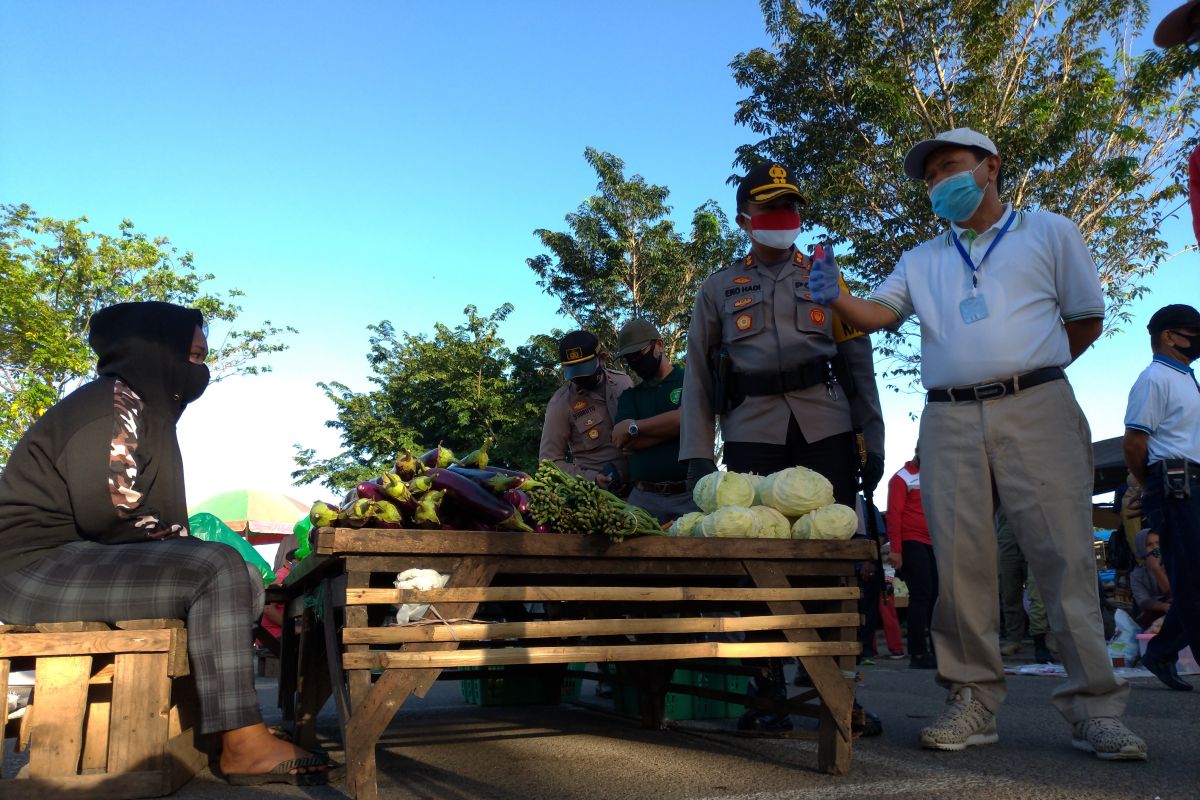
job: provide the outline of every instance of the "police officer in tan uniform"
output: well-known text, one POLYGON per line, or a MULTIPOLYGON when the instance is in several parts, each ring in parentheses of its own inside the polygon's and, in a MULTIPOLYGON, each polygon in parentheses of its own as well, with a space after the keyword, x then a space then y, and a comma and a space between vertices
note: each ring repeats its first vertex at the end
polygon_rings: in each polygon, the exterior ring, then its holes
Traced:
POLYGON ((566 334, 559 342, 560 361, 566 382, 551 398, 547 407, 539 450, 539 460, 551 460, 569 474, 590 478, 603 488, 621 492, 628 476, 627 458, 623 451, 613 444, 612 431, 619 396, 632 385, 631 379, 622 373, 604 368, 606 356, 593 334, 581 330, 566 334))
MULTIPOLYGON (((731 471, 767 474, 799 464, 815 470, 831 481, 837 502, 853 508, 860 485, 869 496, 883 475, 883 426, 869 337, 840 323, 829 309, 813 302, 807 285, 811 259, 795 248, 804 201, 789 170, 779 163, 766 163, 750 171, 737 189, 737 223, 752 239, 750 254, 706 279, 697 297, 689 329, 681 422, 680 461, 687 460, 690 485, 714 469, 715 417, 720 417, 725 463, 731 471), (860 462, 854 429, 862 430, 867 456, 860 462)), ((755 681, 758 695, 779 698, 786 695, 780 660, 771 659, 766 680, 755 681)), ((790 730, 788 717, 748 712, 738 724, 743 729, 790 730)))

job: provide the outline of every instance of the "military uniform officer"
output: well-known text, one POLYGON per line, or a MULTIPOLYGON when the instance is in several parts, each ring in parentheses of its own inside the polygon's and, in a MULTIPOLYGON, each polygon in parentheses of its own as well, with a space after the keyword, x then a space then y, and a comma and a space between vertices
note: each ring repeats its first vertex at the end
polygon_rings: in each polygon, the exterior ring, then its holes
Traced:
POLYGON ((600 349, 598 339, 592 334, 581 330, 566 334, 559 342, 560 361, 566 382, 551 398, 547 407, 539 450, 539 460, 551 460, 569 474, 590 478, 603 488, 621 490, 628 474, 626 454, 612 442, 612 431, 619 396, 633 384, 629 376, 604 368, 606 356, 600 349))
MULTIPOLYGON (((779 163, 766 163, 750 171, 737 190, 737 223, 751 237, 751 251, 744 259, 708 277, 698 294, 689 327, 682 411, 679 460, 687 460, 689 485, 714 469, 715 417, 720 417, 725 463, 732 471, 767 474, 798 465, 818 471, 832 483, 837 502, 855 508, 860 466, 854 430, 861 427, 869 456, 863 468, 863 488, 870 493, 883 473, 883 426, 869 337, 842 325, 830 310, 813 302, 807 285, 811 260, 793 246, 801 227, 802 198, 790 171, 779 163)), ((764 677, 755 679, 755 694, 776 700, 787 696, 781 660, 769 659, 764 677)), ((776 731, 792 728, 788 716, 749 711, 738 723, 741 729, 776 731)))

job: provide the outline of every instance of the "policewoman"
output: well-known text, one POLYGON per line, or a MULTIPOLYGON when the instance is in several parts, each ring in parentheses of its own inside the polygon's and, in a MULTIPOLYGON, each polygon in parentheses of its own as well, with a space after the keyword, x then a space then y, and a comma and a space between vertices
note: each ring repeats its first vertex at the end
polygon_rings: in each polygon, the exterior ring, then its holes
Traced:
MULTIPOLYGON (((714 470, 715 418, 720 417, 724 462, 731 471, 764 474, 799 465, 818 471, 832 483, 836 501, 854 509, 861 464, 855 438, 855 427, 863 430, 867 453, 863 488, 872 492, 883 474, 883 426, 869 337, 840 324, 831 310, 812 301, 808 284, 811 260, 794 246, 802 226, 801 209, 805 202, 788 167, 770 161, 751 170, 736 189, 737 224, 751 238, 751 250, 743 259, 709 276, 698 293, 689 328, 681 423, 679 459, 687 461, 690 485, 714 470)), ((785 730, 792 726, 788 717, 749 712, 738 724, 744 729, 785 730)), ((760 696, 785 697, 781 661, 771 659, 769 680, 755 683, 760 696)))
POLYGON ((627 375, 604 368, 606 354, 600 349, 598 339, 591 333, 581 330, 568 333, 559 342, 560 363, 566 382, 552 396, 547 406, 539 450, 539 460, 551 460, 569 474, 593 480, 603 488, 623 493, 628 474, 627 456, 611 439, 619 396, 633 384, 627 375))
POLYGON ((855 326, 868 331, 894 325, 913 314, 920 320, 921 379, 928 392, 920 427, 922 500, 938 567, 939 590, 932 631, 940 684, 949 690, 940 718, 920 732, 922 747, 951 751, 998 742, 995 714, 1007 693, 998 637, 998 563, 993 511, 997 499, 1009 519, 1045 602, 1047 615, 1068 677, 1053 693, 1053 703, 1072 727, 1072 745, 1106 760, 1146 758, 1146 744, 1120 722, 1130 686, 1114 675, 1105 642, 1098 600, 1092 542, 1092 455, 1089 427, 1063 371, 1101 334, 1105 304, 1095 265, 1075 223, 1055 213, 1022 211, 1000 201, 1001 157, 990 137, 960 127, 915 144, 902 165, 908 178, 925 182, 933 211, 949 223, 948 231, 906 252, 869 299, 853 298, 840 282, 831 253, 817 260, 811 275, 812 294, 855 326))

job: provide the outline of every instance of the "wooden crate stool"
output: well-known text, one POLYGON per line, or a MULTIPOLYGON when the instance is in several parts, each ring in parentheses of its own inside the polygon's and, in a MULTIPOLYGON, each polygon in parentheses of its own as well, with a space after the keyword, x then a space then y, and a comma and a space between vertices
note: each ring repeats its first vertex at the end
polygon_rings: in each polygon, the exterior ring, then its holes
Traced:
POLYGON ((181 620, 156 619, 118 622, 111 626, 94 622, 47 623, 34 626, 0 626, 0 695, 7 695, 10 668, 35 668, 35 683, 31 703, 15 732, 18 751, 29 750, 29 764, 16 779, 0 781, 0 799, 63 796, 117 800, 156 797, 172 793, 209 763, 198 732, 198 707, 188 665, 186 628, 181 620))

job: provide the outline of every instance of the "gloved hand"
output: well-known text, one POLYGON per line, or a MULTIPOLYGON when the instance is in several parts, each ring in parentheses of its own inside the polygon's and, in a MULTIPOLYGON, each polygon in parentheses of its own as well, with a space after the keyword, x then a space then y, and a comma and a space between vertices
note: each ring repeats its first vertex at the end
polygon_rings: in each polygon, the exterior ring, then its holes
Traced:
POLYGON ((813 301, 819 304, 828 305, 838 298, 841 292, 839 281, 840 274, 830 247, 819 245, 814 252, 809 275, 809 288, 813 301))
POLYGON ((861 468, 860 474, 862 491, 868 495, 872 494, 882 479, 884 472, 884 460, 882 454, 867 452, 866 462, 861 468))
POLYGON ((706 475, 717 471, 714 459, 690 459, 688 462, 686 484, 689 490, 693 490, 697 482, 706 475))

